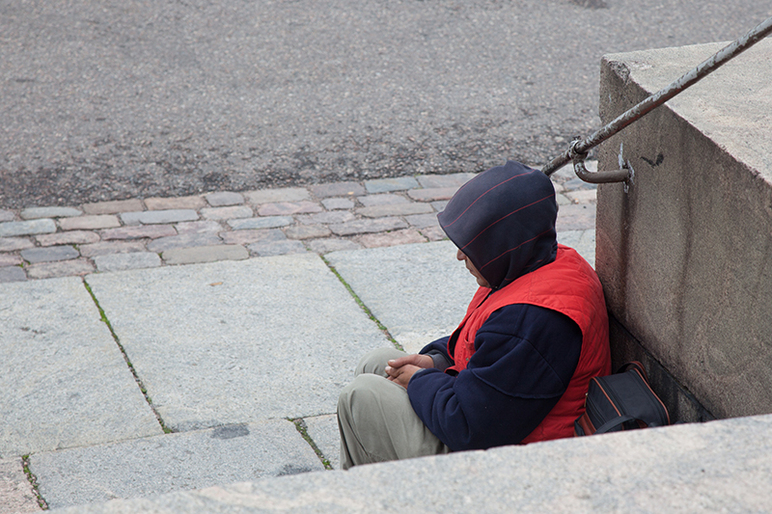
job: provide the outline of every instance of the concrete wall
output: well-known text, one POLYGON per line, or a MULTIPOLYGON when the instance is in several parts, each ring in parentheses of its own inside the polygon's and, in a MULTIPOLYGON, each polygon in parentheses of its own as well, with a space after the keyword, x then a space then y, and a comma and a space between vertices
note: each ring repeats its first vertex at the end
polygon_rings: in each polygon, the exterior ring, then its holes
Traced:
MULTIPOLYGON (((612 317, 612 344, 617 361, 641 355, 654 364, 656 385, 680 420, 692 420, 772 413, 772 63, 772 40, 766 39, 599 147, 599 169, 616 169, 620 156, 635 169, 634 183, 626 194, 620 184, 601 185, 598 194, 596 268, 601 278, 612 317)), ((696 46, 610 55, 603 58, 600 93, 600 114, 604 124, 678 77, 725 45, 696 46)))

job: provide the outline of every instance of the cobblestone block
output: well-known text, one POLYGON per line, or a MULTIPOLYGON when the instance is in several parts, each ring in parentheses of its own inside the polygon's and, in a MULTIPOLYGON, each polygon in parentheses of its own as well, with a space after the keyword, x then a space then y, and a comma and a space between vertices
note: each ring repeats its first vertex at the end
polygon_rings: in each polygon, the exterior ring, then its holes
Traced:
POLYGON ((278 189, 272 189, 247 192, 243 193, 249 203, 253 205, 258 205, 266 203, 285 202, 295 202, 310 199, 309 192, 304 188, 280 188, 278 189))
POLYGON ((408 191, 408 196, 417 201, 426 202, 431 202, 443 200, 449 200, 455 193, 458 189, 458 187, 447 187, 445 188, 438 188, 416 189, 408 191))
POLYGON ((75 217, 83 214, 82 210, 68 207, 37 207, 33 208, 28 208, 21 211, 20 217, 25 220, 45 218, 75 217))
POLYGON ((434 226, 439 228, 439 224, 436 213, 431 213, 427 214, 420 214, 408 216, 405 217, 406 221, 412 226, 421 229, 430 227, 434 226))
POLYGON ((577 190, 565 193, 565 197, 567 197, 571 202, 576 203, 596 203, 597 197, 597 189, 585 189, 583 190, 577 190))
POLYGON ((94 257, 102 255, 113 254, 137 252, 145 252, 145 245, 140 241, 108 241, 91 244, 83 245, 79 247, 81 255, 84 257, 94 257))
POLYGON ((364 195, 366 192, 362 186, 356 182, 350 181, 345 182, 339 182, 327 184, 312 185, 310 188, 314 195, 319 198, 336 197, 357 196, 364 195))
POLYGON ((157 267, 161 266, 161 259, 156 253, 146 252, 138 252, 136 253, 125 253, 119 254, 101 255, 94 258, 94 262, 98 271, 102 272, 117 271, 121 271, 131 269, 140 269, 157 267))
POLYGON ((330 229, 324 225, 300 225, 298 226, 288 227, 283 231, 289 239, 307 239, 325 237, 331 235, 330 229))
POLYGON ((403 203, 405 204, 385 205, 378 205, 369 207, 357 208, 356 213, 362 216, 373 218, 378 218, 388 216, 401 216, 430 213, 433 212, 431 205, 424 203, 403 203))
POLYGON ((429 241, 438 241, 442 240, 447 239, 447 236, 442 229, 438 226, 431 227, 426 227, 419 230, 429 241))
POLYGON ((223 227, 219 222, 211 220, 206 221, 198 221, 177 223, 175 226, 177 233, 181 235, 198 234, 217 234, 223 231, 223 227))
POLYGON ((145 204, 148 210, 154 211, 157 210, 181 210, 198 209, 206 206, 205 200, 200 196, 188 196, 186 197, 164 198, 151 198, 145 199, 145 204))
POLYGON ((227 223, 232 229, 238 231, 252 229, 263 229, 283 227, 294 223, 294 219, 289 216, 270 216, 268 217, 263 217, 234 220, 229 220, 227 223))
POLYGON ((330 238, 326 238, 324 239, 319 239, 307 241, 305 243, 308 248, 315 253, 324 254, 336 251, 351 250, 355 250, 363 248, 362 245, 354 241, 346 239, 330 238))
POLYGON ((74 218, 63 218, 59 220, 59 225, 62 230, 93 230, 120 227, 120 220, 114 215, 86 215, 74 218))
POLYGON ((56 223, 51 219, 36 219, 36 220, 4 222, 0 223, 0 237, 6 237, 28 235, 32 235, 56 232, 56 223))
POLYGON ((333 233, 339 236, 344 236, 370 233, 383 232, 389 230, 393 230, 407 228, 407 223, 400 218, 383 218, 363 220, 355 220, 344 223, 331 225, 329 227, 333 233))
POLYGON ((21 250, 26 248, 30 248, 35 246, 33 242, 28 238, 16 237, 8 238, 0 237, 0 252, 4 252, 21 250))
POLYGON ((13 221, 16 219, 13 211, 0 209, 0 222, 13 221))
POLYGON ((306 253, 307 251, 302 242, 294 240, 288 240, 284 241, 279 241, 260 243, 256 243, 248 245, 248 249, 253 253, 261 257, 281 255, 300 253, 306 253))
POLYGON ((21 257, 26 261, 30 263, 35 263, 61 261, 66 260, 75 259, 80 256, 79 252, 71 246, 53 246, 55 247, 39 248, 30 248, 21 251, 21 257))
POLYGON ((118 200, 85 204, 81 206, 85 213, 94 215, 107 214, 116 214, 126 212, 142 211, 146 208, 140 199, 130 199, 128 200, 118 200))
POLYGON ((368 193, 381 193, 412 189, 419 187, 418 181, 412 177, 400 177, 396 178, 377 179, 365 181, 365 188, 368 193))
POLYGON ((249 256, 247 249, 239 245, 217 245, 213 246, 204 246, 188 248, 181 248, 171 249, 162 253, 162 257, 167 264, 186 264, 212 262, 226 260, 240 260, 247 259, 249 256))
POLYGON ((458 188, 477 175, 473 173, 455 173, 457 174, 439 175, 430 174, 418 176, 417 179, 420 184, 423 188, 458 188))
POLYGON ((245 202, 243 195, 233 192, 216 192, 205 195, 206 200, 210 206, 215 207, 238 205, 242 204, 245 202))
POLYGON ((215 207, 207 208, 200 209, 201 216, 205 219, 210 220, 224 220, 240 218, 250 218, 254 214, 251 208, 245 205, 237 205, 235 206, 215 207))
POLYGON ((283 240, 287 239, 282 231, 277 229, 263 229, 261 230, 240 230, 232 232, 225 232, 221 234, 223 242, 227 244, 238 244, 242 245, 259 242, 267 242, 283 240))
POLYGON ((412 203, 405 197, 398 194, 378 194, 374 195, 368 195, 357 198, 366 207, 385 205, 390 205, 412 203))
POLYGON ((313 213, 322 212, 322 207, 315 202, 307 201, 300 201, 298 202, 284 202, 264 204, 258 208, 258 214, 261 216, 283 216, 295 214, 313 213))
POLYGON ((427 239, 414 228, 398 230, 389 232, 363 235, 358 238, 359 242, 366 248, 392 246, 405 244, 420 243, 427 242, 427 239))
POLYGON ((217 234, 203 233, 205 234, 184 234, 175 236, 159 238, 148 243, 147 250, 158 253, 173 249, 217 245, 223 242, 217 234))
POLYGON ((59 277, 83 275, 94 272, 94 267, 87 259, 81 258, 67 261, 33 264, 26 268, 28 277, 34 279, 54 278, 59 277))
POLYGON ((0 253, 0 267, 14 266, 21 265, 23 261, 19 255, 12 253, 0 253))
POLYGON ((9 266, 7 267, 0 267, 0 283, 7 282, 13 282, 24 281, 28 279, 25 273, 24 269, 18 266, 9 266))
POLYGON ((77 231, 77 230, 34 236, 39 245, 43 246, 47 246, 71 244, 83 244, 94 243, 100 241, 100 237, 97 233, 90 231, 77 231))
POLYGON ((143 225, 141 226, 130 226, 104 230, 100 233, 103 240, 113 240, 150 239, 155 239, 161 237, 166 237, 176 235, 177 231, 170 225, 143 225))
POLYGON ((355 216, 351 213, 347 211, 333 211, 331 212, 327 212, 311 215, 301 215, 296 217, 297 220, 303 224, 307 225, 314 224, 323 224, 342 223, 354 220, 355 216))
POLYGON ((594 204, 573 204, 560 207, 556 223, 556 228, 557 232, 577 230, 587 230, 595 228, 595 213, 596 209, 594 204))
POLYGON ((330 210, 349 209, 353 208, 355 204, 353 200, 346 198, 328 198, 321 201, 325 209, 330 210))
POLYGON ((439 213, 440 212, 444 211, 449 201, 450 200, 444 200, 440 201, 430 202, 435 211, 439 213))
POLYGON ((157 210, 123 213, 120 214, 121 219, 126 225, 151 224, 164 224, 189 221, 194 221, 199 219, 198 213, 194 210, 190 209, 172 209, 168 210, 157 210))

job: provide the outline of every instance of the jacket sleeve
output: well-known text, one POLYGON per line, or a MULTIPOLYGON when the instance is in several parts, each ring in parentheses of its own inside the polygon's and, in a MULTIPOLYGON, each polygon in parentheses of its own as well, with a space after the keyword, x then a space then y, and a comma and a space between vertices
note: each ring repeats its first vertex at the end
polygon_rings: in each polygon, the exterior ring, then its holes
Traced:
POLYGON ((450 337, 447 336, 434 341, 423 348, 418 354, 422 354, 429 355, 433 360, 434 368, 443 371, 449 367, 454 365, 454 361, 449 355, 447 349, 448 341, 450 337))
POLYGON ((582 338, 580 328, 567 317, 554 311, 530 305, 511 305, 495 311, 478 331, 475 337, 475 351, 466 368, 455 376, 433 369, 422 370, 414 374, 408 385, 408 394, 414 410, 431 431, 453 451, 480 449, 518 443, 535 429, 557 403, 565 391, 578 363, 582 338))

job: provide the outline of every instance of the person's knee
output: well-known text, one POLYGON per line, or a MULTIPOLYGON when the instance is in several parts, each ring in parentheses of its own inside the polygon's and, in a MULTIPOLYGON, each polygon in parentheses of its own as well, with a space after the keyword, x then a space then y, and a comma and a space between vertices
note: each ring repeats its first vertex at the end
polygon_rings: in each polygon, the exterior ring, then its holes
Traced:
POLYGON ((374 374, 384 376, 385 370, 388 360, 394 359, 405 355, 405 353, 394 348, 378 348, 367 353, 359 362, 355 371, 355 375, 368 374, 374 374))

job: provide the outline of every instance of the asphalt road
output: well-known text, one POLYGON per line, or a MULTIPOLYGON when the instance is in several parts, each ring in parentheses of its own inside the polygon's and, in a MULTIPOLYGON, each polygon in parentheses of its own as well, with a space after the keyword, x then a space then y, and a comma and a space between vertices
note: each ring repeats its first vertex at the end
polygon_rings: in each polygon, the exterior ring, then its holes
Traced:
POLYGON ((598 125, 597 102, 600 57, 607 53, 735 39, 772 14, 771 2, 753 0, 277 0, 0 0, 0 208, 47 206, 136 197, 166 196, 423 173, 478 171, 513 158, 539 167, 565 148, 572 135, 586 134, 598 125))

